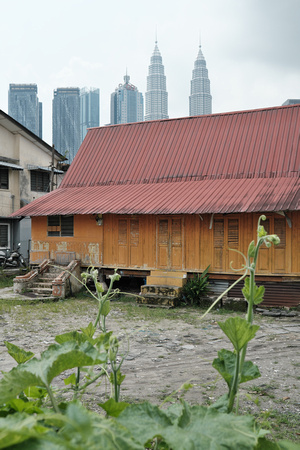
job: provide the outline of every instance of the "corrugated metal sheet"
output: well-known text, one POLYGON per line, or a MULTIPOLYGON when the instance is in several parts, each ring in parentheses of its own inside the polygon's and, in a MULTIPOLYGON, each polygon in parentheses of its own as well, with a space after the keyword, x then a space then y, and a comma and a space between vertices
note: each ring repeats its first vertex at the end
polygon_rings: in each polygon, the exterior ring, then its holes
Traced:
MULTIPOLYGON (((257 281, 257 286, 264 285, 265 289, 264 301, 259 306, 271 307, 275 306, 284 307, 297 307, 300 302, 300 283, 295 281, 287 282, 278 282, 277 283, 275 279, 274 282, 263 282, 257 281)), ((243 284, 239 283, 229 291, 228 296, 231 297, 243 298, 242 290, 243 284)))
POLYGON ((0 161, 0 166, 6 167, 10 168, 14 170, 24 170, 24 168, 18 165, 2 161, 0 161))
POLYGON ((289 210, 299 210, 300 122, 300 105, 186 118, 128 124, 90 129, 71 166, 58 189, 18 211, 14 215, 83 214, 94 213, 142 214, 201 213, 220 213, 289 210))
POLYGON ((60 188, 34 201, 14 214, 16 216, 25 215, 34 216, 53 215, 106 213, 125 214, 191 214, 270 211, 299 209, 299 179, 295 177, 290 178, 254 179, 241 179, 237 180, 229 179, 196 181, 171 183, 157 183, 136 185, 120 185, 85 187, 60 188))

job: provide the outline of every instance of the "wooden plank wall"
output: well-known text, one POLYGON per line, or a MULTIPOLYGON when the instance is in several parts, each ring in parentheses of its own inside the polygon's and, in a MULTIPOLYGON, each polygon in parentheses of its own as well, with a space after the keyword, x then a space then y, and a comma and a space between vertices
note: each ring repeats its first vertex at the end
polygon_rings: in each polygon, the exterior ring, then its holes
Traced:
MULTIPOLYGON (((34 256, 47 251, 53 259, 56 252, 75 252, 77 258, 81 260, 83 265, 139 269, 149 270, 159 268, 182 270, 190 272, 201 271, 211 264, 211 272, 224 274, 231 273, 231 260, 234 268, 240 267, 243 262, 242 257, 230 248, 246 253, 250 241, 256 238, 256 231, 258 215, 254 214, 229 215, 206 215, 160 216, 130 216, 104 215, 102 226, 98 226, 94 216, 74 216, 74 237, 47 236, 47 217, 32 217, 32 244, 31 261, 36 262, 34 256)), ((265 248, 261 250, 259 262, 259 273, 266 275, 289 274, 300 275, 300 211, 288 214, 292 221, 292 228, 289 227, 284 217, 277 214, 266 214, 269 220, 265 224, 268 232, 281 234, 282 241, 278 247, 269 249, 265 248)))

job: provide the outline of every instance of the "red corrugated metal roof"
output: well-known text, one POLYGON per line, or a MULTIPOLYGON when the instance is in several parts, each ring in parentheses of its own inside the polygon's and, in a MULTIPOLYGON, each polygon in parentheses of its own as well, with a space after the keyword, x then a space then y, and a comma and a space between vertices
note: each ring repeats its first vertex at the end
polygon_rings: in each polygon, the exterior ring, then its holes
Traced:
POLYGON ((12 215, 16 216, 37 215, 106 213, 129 214, 218 213, 287 210, 299 210, 300 122, 300 105, 184 118, 128 124, 90 129, 63 181, 57 190, 36 200, 12 215))
POLYGON ((14 214, 15 216, 23 215, 25 209, 25 214, 31 216, 54 215, 107 213, 124 214, 183 214, 245 212, 286 210, 299 210, 299 178, 295 177, 286 178, 236 179, 224 179, 167 183, 135 184, 121 185, 61 188, 34 201, 14 214))

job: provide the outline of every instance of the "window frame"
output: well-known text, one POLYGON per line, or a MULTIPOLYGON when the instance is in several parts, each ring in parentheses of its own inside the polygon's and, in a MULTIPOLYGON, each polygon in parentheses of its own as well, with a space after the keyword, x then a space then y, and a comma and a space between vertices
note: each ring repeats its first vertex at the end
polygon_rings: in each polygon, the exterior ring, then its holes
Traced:
POLYGON ((50 192, 50 173, 45 171, 37 170, 31 170, 30 173, 30 179, 31 191, 36 192, 50 192))
POLYGON ((47 216, 47 236, 50 237, 74 237, 74 215, 55 215, 51 216, 47 216))
POLYGON ((7 190, 9 190, 9 168, 1 166, 0 167, 0 189, 7 190), (3 175, 5 174, 6 181, 3 181, 3 175))

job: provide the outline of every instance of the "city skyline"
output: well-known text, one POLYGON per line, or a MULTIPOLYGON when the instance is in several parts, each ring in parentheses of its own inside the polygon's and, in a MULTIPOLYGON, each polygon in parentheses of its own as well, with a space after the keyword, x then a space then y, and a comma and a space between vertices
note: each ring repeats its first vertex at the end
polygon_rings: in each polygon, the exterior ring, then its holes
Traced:
POLYGON ((192 73, 191 88, 189 100, 189 116, 211 114, 212 112, 212 96, 210 90, 210 81, 208 75, 208 70, 206 67, 206 62, 200 45, 197 57, 194 66, 192 73))
POLYGON ((110 124, 114 124, 131 123, 145 120, 144 119, 144 110, 143 95, 139 92, 137 87, 130 83, 130 77, 127 73, 124 77, 124 83, 119 85, 111 95, 110 116, 110 124))
POLYGON ((161 54, 158 47, 158 43, 156 38, 154 50, 150 59, 150 64, 148 68, 147 85, 147 90, 145 95, 146 101, 145 121, 151 120, 155 120, 168 119, 168 94, 166 84, 166 76, 164 71, 164 67, 161 54))
POLYGON ((66 157, 68 164, 72 162, 81 144, 80 139, 80 88, 58 88, 54 90, 52 114, 52 141, 56 150, 66 157))
POLYGON ((43 123, 42 122, 42 102, 39 102, 38 93, 38 88, 36 84, 11 84, 9 85, 8 96, 8 114, 18 122, 27 128, 32 132, 41 138, 42 138, 43 123))
POLYGON ((298 57, 300 37, 300 4, 298 0, 263 0, 245 0, 242 5, 236 0, 213 0, 209 2, 202 0, 187 0, 184 4, 177 0, 161 2, 153 0, 151 6, 132 0, 122 4, 113 1, 104 5, 94 0, 89 0, 88 4, 82 0, 65 0, 40 3, 35 0, 29 0, 25 3, 18 0, 2 4, 2 34, 10 37, 0 51, 3 68, 0 74, 0 109, 7 112, 7 91, 10 83, 37 83, 39 92, 39 98, 43 105, 43 116, 44 122, 43 139, 51 145, 52 101, 53 90, 59 86, 95 86, 101 90, 100 115, 100 126, 110 123, 110 95, 118 84, 126 66, 140 92, 145 93, 148 67, 155 40, 155 31, 157 27, 158 45, 162 56, 167 79, 168 103, 168 114, 170 118, 188 116, 191 74, 199 45, 199 34, 208 69, 213 99, 213 113, 253 109, 280 105, 289 98, 299 98, 300 62, 298 57), (57 32, 49 34, 54 25, 57 32))

